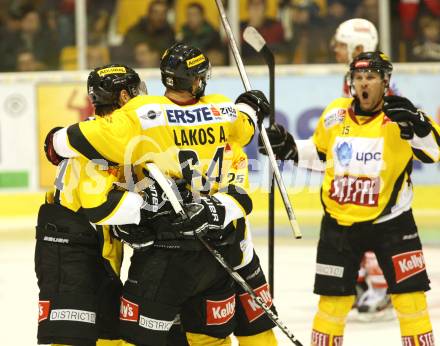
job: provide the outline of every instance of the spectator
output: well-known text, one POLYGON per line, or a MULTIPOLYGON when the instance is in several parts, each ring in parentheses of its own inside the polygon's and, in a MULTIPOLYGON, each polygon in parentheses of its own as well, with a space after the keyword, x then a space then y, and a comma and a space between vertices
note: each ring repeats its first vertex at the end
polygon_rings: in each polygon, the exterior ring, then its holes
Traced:
POLYGON ((15 70, 19 72, 40 71, 44 69, 44 65, 36 59, 34 55, 31 51, 27 50, 23 50, 17 53, 16 64, 15 70))
POLYGON ((20 21, 20 27, 19 31, 7 37, 5 44, 10 50, 6 53, 14 60, 14 68, 18 53, 23 50, 28 50, 33 54, 36 60, 40 62, 45 69, 58 69, 59 52, 60 52, 56 35, 56 33, 47 29, 47 26, 43 26, 43 22, 39 12, 38 12, 31 5, 23 9, 20 21))
POLYGON ((20 9, 10 6, 7 11, 3 11, 2 25, 0 29, 0 55, 2 58, 0 61, 0 72, 13 71, 15 67, 16 62, 16 58, 15 54, 10 54, 15 51, 16 42, 10 38, 13 37, 17 37, 20 30, 21 20, 21 13, 20 9))
MULTIPOLYGON (((285 62, 286 55, 285 55, 287 46, 285 40, 283 26, 279 20, 268 18, 266 15, 266 0, 248 0, 247 5, 249 20, 240 24, 242 33, 247 26, 252 26, 256 28, 264 38, 266 40, 268 47, 271 48, 275 55, 277 63, 281 63, 285 62)), ((248 64, 260 64, 264 63, 263 61, 248 44, 243 41, 242 44, 242 55, 248 64)))
POLYGON ((324 63, 327 59, 328 44, 323 39, 321 32, 321 20, 318 15, 319 11, 319 7, 314 1, 300 0, 291 0, 290 5, 290 22, 292 33, 292 37, 289 42, 289 50, 288 63, 324 63))
POLYGON ((174 41, 174 32, 167 20, 168 7, 165 2, 158 0, 153 0, 148 7, 147 15, 143 17, 132 27, 128 30, 123 43, 124 47, 130 52, 132 52, 136 44, 140 42, 147 42, 150 47, 162 53, 167 47, 171 46, 174 41))
POLYGON ((349 19, 352 15, 351 8, 350 4, 343 0, 328 0, 327 16, 324 19, 324 25, 325 31, 324 29, 323 35, 325 38, 326 42, 332 42, 333 36, 339 24, 349 19))
POLYGON ((147 42, 140 42, 135 45, 133 53, 134 57, 134 67, 139 68, 146 68, 159 67, 160 59, 160 53, 156 50, 152 49, 147 42))
POLYGON ((426 15, 421 17, 419 23, 421 34, 420 41, 416 42, 412 50, 412 54, 413 56, 412 61, 440 61, 440 24, 439 20, 431 16, 426 15))
POLYGON ((219 32, 207 21, 205 17, 204 7, 198 3, 191 3, 187 6, 186 13, 186 23, 183 25, 181 35, 182 36, 180 40, 186 44, 194 46, 204 51, 211 49, 219 45, 220 39, 219 32))
POLYGON ((109 29, 111 16, 114 10, 115 0, 89 0, 87 3, 87 15, 89 19, 88 24, 88 31, 87 35, 88 43, 92 45, 108 45, 108 31, 109 29))
POLYGON ((110 60, 108 48, 106 46, 94 45, 89 45, 87 48, 87 66, 91 69, 96 67, 97 66, 101 66, 109 64, 110 60))
POLYGON ((355 17, 362 18, 366 19, 370 21, 377 27, 378 27, 379 21, 378 0, 362 0, 362 1, 359 6, 355 12, 355 17))

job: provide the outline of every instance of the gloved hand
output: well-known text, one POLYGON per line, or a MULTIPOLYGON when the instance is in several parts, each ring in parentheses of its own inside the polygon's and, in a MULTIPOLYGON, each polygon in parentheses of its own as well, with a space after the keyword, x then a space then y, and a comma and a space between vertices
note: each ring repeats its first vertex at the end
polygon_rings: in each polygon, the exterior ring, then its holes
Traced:
POLYGON ((260 127, 264 118, 270 115, 271 107, 269 102, 263 92, 259 90, 251 90, 245 92, 238 96, 235 102, 236 104, 241 103, 246 104, 252 108, 256 113, 258 124, 260 127))
POLYGON ((142 225, 128 224, 127 225, 111 226, 112 231, 114 236, 131 247, 135 250, 144 251, 151 247, 154 243, 155 237, 155 233, 152 227, 146 224, 142 225))
MULTIPOLYGON (((266 130, 272 148, 277 158, 283 160, 293 160, 297 161, 298 155, 297 147, 292 135, 285 130, 283 126, 277 124, 273 124, 268 128, 266 130)), ((267 156, 267 152, 260 137, 259 136, 258 141, 259 152, 267 156)))
MULTIPOLYGON (((172 206, 164 192, 158 183, 152 179, 152 183, 140 193, 143 197, 144 201, 141 207, 141 225, 146 223, 150 220, 157 217, 170 214, 174 212, 172 206)), ((180 201, 184 203, 191 200, 192 196, 190 191, 186 189, 186 181, 182 179, 174 181, 169 180, 169 182, 178 197, 180 201)), ((143 172, 145 176, 149 176, 147 171, 144 168, 143 172)))
POLYGON ((199 236, 215 236, 215 232, 222 229, 225 218, 225 207, 214 196, 201 197, 199 202, 194 202, 183 205, 185 215, 168 215, 154 219, 152 226, 156 232, 156 239, 161 240, 188 239, 195 239, 199 236))
POLYGON ((44 149, 46 156, 46 157, 53 165, 58 166, 59 163, 65 159, 66 158, 62 157, 56 153, 55 148, 54 150, 53 139, 54 133, 63 128, 61 127, 56 127, 49 131, 49 132, 46 136, 44 144, 44 149))
POLYGON ((401 132, 400 134, 401 138, 407 140, 412 139, 415 133, 418 137, 422 138, 428 135, 432 131, 432 126, 428 119, 422 111, 417 109, 411 102, 411 101, 406 98, 398 96, 385 96, 384 101, 383 110, 386 116, 392 121, 397 123, 401 132))

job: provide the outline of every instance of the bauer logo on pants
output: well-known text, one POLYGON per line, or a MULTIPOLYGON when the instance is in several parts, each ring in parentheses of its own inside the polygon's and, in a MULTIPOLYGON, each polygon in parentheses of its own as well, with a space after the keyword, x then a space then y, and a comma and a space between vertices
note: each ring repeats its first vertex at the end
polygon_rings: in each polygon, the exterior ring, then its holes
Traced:
POLYGON ((395 269, 396 283, 401 282, 419 273, 425 271, 426 267, 422 250, 418 250, 416 251, 412 251, 399 254, 392 257, 393 264, 395 269))
POLYGON ((38 305, 39 311, 38 322, 40 322, 47 319, 49 315, 50 305, 50 301, 39 301, 39 307, 38 305))
MULTIPOLYGON (((264 310, 252 299, 248 293, 240 294, 240 300, 242 305, 244 309, 249 322, 251 322, 255 320, 264 314, 264 310)), ((267 283, 255 289, 254 290, 255 294, 260 297, 269 309, 272 305, 272 300, 269 289, 269 285, 267 283)))
POLYGON ((210 300, 206 300, 206 314, 207 318, 206 323, 208 325, 221 325, 227 323, 234 316, 235 312, 235 294, 227 299, 218 301, 210 300))
POLYGON ((123 320, 133 322, 137 322, 139 314, 139 306, 136 304, 128 300, 123 297, 121 297, 120 312, 120 320, 123 320))

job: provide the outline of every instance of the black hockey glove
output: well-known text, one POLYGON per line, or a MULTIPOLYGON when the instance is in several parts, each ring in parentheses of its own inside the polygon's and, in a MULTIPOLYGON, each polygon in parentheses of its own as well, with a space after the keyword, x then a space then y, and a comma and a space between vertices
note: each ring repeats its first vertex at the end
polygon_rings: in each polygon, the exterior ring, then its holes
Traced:
MULTIPOLYGON (((268 128, 266 130, 272 148, 277 159, 286 160, 291 160, 298 161, 298 154, 297 147, 292 135, 282 126, 277 124, 273 124, 268 128)), ((263 144, 261 137, 259 137, 258 142, 259 152, 267 156, 267 151, 263 144)))
POLYGON ((258 122, 258 126, 261 126, 264 118, 270 115, 271 107, 269 102, 263 92, 259 90, 251 90, 245 92, 238 96, 235 102, 236 104, 241 103, 246 104, 255 110, 258 122))
POLYGON ((152 226, 155 228, 157 240, 195 239, 199 236, 217 237, 216 232, 222 229, 225 218, 225 207, 215 197, 209 196, 207 197, 202 197, 198 203, 195 202, 186 204, 183 207, 185 211, 185 215, 169 215, 155 219, 152 226))
POLYGON ((129 225, 111 226, 114 236, 131 247, 135 250, 143 251, 146 250, 152 246, 156 237, 155 233, 152 227, 147 225, 143 225, 127 224, 129 225))
POLYGON ((44 150, 47 158, 49 162, 50 162, 57 167, 59 163, 65 159, 65 158, 57 154, 54 148, 53 141, 53 139, 54 133, 63 128, 61 127, 56 127, 49 131, 49 132, 46 136, 44 144, 44 150))
POLYGON ((432 126, 428 119, 422 111, 417 109, 411 102, 411 101, 406 98, 398 96, 385 96, 384 101, 383 110, 386 116, 392 121, 397 123, 401 131, 400 135, 402 139, 408 140, 413 139, 414 133, 421 138, 425 137, 432 131, 432 126))
MULTIPOLYGON (((150 220, 156 217, 173 213, 173 209, 172 206, 164 192, 158 183, 152 179, 153 183, 141 192, 144 201, 141 207, 141 220, 140 224, 148 224, 150 220)), ((185 203, 187 201, 191 200, 192 196, 190 191, 186 189, 186 181, 182 179, 174 181, 168 180, 169 183, 181 202, 185 203)), ((144 169, 144 174, 148 177, 148 172, 144 169)))

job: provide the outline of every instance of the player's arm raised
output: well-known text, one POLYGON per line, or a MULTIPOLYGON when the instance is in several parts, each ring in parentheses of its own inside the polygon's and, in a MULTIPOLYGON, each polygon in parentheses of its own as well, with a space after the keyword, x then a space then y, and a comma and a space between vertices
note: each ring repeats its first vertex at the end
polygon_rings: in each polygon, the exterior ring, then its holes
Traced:
POLYGON ((414 106, 411 101, 406 98, 398 96, 388 96, 383 98, 385 102, 383 109, 387 117, 392 121, 397 123, 401 131, 401 138, 408 141, 412 148, 415 158, 425 163, 440 162, 440 126, 422 111, 414 106))

